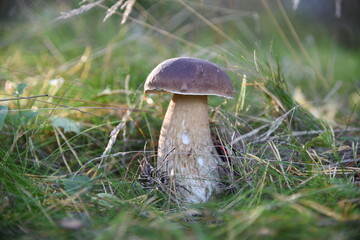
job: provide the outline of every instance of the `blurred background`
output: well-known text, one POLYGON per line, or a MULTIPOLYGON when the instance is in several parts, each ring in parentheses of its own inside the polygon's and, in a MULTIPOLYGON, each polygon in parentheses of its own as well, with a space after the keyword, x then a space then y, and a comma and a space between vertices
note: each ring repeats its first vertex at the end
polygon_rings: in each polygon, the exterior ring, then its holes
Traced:
MULTIPOLYGON (((191 56, 203 58, 213 61, 223 66, 230 72, 236 91, 240 90, 240 82, 245 74, 251 83, 257 83, 260 78, 254 65, 262 63, 266 66, 279 65, 280 71, 295 99, 309 109, 313 114, 335 124, 337 116, 341 124, 345 124, 349 115, 356 115, 355 106, 359 105, 360 51, 360 3, 356 0, 300 0, 286 1, 244 0, 240 1, 228 0, 185 1, 181 0, 93 1, 59 0, 54 1, 36 0, 3 0, 0 4, 1 25, 0 50, 2 57, 22 55, 21 61, 1 60, 8 63, 2 66, 2 76, 0 80, 4 85, 8 73, 15 82, 34 76, 48 74, 59 77, 65 77, 65 84, 84 85, 79 79, 86 79, 86 87, 76 91, 90 91, 95 96, 105 89, 123 89, 126 76, 132 76, 127 87, 139 96, 144 81, 147 75, 155 65, 167 58, 181 56, 191 56), (77 72, 76 67, 84 55, 93 61, 77 72), (121 2, 125 5, 112 14, 107 10, 121 2), (126 2, 129 6, 129 17, 123 17, 126 10, 126 2)), ((249 97, 250 111, 257 108, 258 99, 249 97)), ((100 101, 108 101, 105 95, 100 101)), ((119 101, 126 102, 124 98, 119 97, 119 101)), ((33 78, 31 86, 37 84, 33 78)))
MULTIPOLYGON (((286 1, 282 0, 281 3, 287 12, 295 17, 304 24, 314 24, 318 26, 326 28, 332 36, 346 47, 351 47, 358 48, 360 39, 360 15, 358 14, 360 10, 360 2, 356 0, 298 0, 286 1)), ((56 0, 52 1, 36 0, 2 0, 0 3, 0 18, 2 22, 13 21, 18 19, 29 11, 39 12, 45 8, 65 9, 69 7, 76 7, 81 1, 71 0, 56 0)), ((263 17, 264 10, 261 1, 241 0, 242 1, 226 0, 216 1, 208 0, 206 1, 199 1, 199 5, 210 5, 218 7, 218 15, 222 15, 220 9, 225 7, 229 11, 234 11, 238 10, 251 12, 254 14, 253 18, 263 17)), ((152 1, 138 0, 137 3, 146 9, 151 8, 152 1)), ((268 1, 268 4, 276 8, 277 3, 275 1, 268 1)), ((161 19, 161 12, 157 12, 155 16, 161 19)), ((116 1, 107 1, 111 3, 116 1)))

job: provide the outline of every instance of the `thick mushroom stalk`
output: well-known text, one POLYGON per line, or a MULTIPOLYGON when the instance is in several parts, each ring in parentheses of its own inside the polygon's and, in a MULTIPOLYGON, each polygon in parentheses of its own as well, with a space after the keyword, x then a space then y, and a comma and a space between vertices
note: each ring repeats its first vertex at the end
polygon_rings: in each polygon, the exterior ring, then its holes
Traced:
POLYGON ((195 203, 206 202, 213 193, 219 191, 219 175, 218 168, 219 160, 211 138, 209 126, 208 114, 207 95, 214 95, 229 98, 233 98, 234 94, 231 81, 225 72, 217 65, 201 59, 189 57, 180 57, 169 59, 164 61, 154 68, 148 76, 145 83, 144 88, 145 93, 158 93, 162 92, 173 93, 173 98, 168 108, 162 127, 159 140, 158 155, 158 160, 157 164, 161 175, 170 180, 172 193, 182 202, 195 203))
POLYGON ((211 138, 209 125, 208 112, 207 96, 195 95, 184 95, 174 94, 165 116, 161 130, 158 149, 158 167, 161 173, 169 177, 174 187, 172 189, 179 200, 184 202, 195 203, 206 202, 213 193, 219 191, 218 181, 219 179, 218 166, 219 160, 211 138))

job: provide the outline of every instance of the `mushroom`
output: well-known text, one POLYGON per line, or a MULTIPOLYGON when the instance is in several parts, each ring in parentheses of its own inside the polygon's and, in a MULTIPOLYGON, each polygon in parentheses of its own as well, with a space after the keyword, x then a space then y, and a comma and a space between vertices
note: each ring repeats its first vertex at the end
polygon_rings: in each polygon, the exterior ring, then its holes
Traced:
POLYGON ((192 203, 197 203, 206 202, 213 193, 220 192, 218 167, 220 160, 213 143, 211 137, 208 114, 208 106, 207 95, 214 95, 229 98, 233 98, 234 91, 231 84, 231 81, 225 72, 218 66, 208 61, 196 58, 188 57, 181 57, 166 60, 153 69, 147 78, 144 87, 145 93, 157 93, 161 92, 174 93, 163 121, 158 144, 157 162, 157 166, 159 173, 173 180, 173 192, 179 202, 192 203))

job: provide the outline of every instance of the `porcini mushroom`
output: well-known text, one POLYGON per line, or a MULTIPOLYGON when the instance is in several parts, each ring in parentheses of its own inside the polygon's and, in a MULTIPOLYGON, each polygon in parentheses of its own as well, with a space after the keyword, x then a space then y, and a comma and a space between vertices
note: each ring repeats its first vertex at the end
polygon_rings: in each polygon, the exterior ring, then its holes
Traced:
POLYGON ((208 61, 190 57, 181 57, 166 60, 153 69, 146 80, 144 88, 146 93, 154 93, 165 92, 174 94, 172 98, 163 121, 158 144, 157 165, 160 172, 173 179, 175 188, 173 189, 178 200, 182 202, 193 203, 197 203, 206 202, 214 192, 219 192, 219 177, 218 166, 220 160, 211 138, 208 115, 208 106, 207 95, 214 95, 228 98, 232 98, 234 93, 230 80, 226 73, 218 66, 208 61))

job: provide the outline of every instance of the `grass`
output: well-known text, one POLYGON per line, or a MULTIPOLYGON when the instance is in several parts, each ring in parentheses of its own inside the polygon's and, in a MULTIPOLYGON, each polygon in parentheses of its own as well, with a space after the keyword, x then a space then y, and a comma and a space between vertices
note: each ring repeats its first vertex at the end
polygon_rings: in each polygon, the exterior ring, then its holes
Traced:
MULTIPOLYGON (((102 23, 107 8, 115 2, 105 2, 86 13, 67 19, 55 21, 61 11, 77 8, 77 4, 46 5, 44 1, 39 1, 40 6, 27 9, 21 18, 1 26, 0 55, 1 106, 0 111, 1 134, 0 139, 0 235, 5 239, 265 239, 356 239, 360 234, 358 229, 360 217, 358 104, 359 100, 356 79, 359 74, 357 54, 332 42, 326 34, 312 35, 316 41, 303 41, 306 51, 302 51, 286 24, 280 24, 281 29, 276 29, 274 20, 270 21, 267 14, 273 14, 277 22, 284 17, 272 4, 269 12, 260 10, 260 20, 253 19, 254 12, 242 11, 212 4, 200 4, 180 1, 154 3, 138 1, 126 23, 121 25, 121 9, 102 23), (143 95, 143 83, 151 69, 164 59, 177 56, 194 56, 212 60, 227 69, 236 91, 235 100, 210 97, 211 125, 214 139, 224 162, 221 168, 224 173, 224 193, 205 204, 181 206, 171 201, 150 168, 155 162, 157 141, 162 120, 171 95, 143 95), (285 32, 292 50, 286 49, 280 30, 285 32), (147 174, 142 173, 140 165, 147 168, 147 174), (252 30, 255 25, 260 26, 259 30, 252 30)), ((297 32, 302 40, 302 32, 297 32)))

